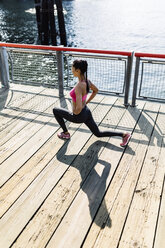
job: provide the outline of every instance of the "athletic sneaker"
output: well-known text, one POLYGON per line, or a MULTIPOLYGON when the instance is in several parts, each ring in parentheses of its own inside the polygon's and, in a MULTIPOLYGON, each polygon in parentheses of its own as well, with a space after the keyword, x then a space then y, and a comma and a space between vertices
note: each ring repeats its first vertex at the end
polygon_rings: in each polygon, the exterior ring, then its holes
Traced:
POLYGON ((131 134, 127 133, 123 138, 122 136, 122 144, 121 142, 120 146, 125 147, 128 143, 131 137, 131 134))
POLYGON ((59 133, 58 132, 57 136, 62 139, 70 139, 70 134, 68 133, 66 134, 63 132, 59 133))

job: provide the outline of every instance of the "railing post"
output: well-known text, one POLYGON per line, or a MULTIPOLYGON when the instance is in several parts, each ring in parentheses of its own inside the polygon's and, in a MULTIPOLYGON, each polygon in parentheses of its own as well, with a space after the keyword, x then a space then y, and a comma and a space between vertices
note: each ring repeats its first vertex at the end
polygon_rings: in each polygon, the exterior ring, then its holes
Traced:
POLYGON ((60 97, 64 95, 63 91, 64 75, 64 66, 63 55, 63 51, 56 51, 57 62, 58 74, 58 79, 59 91, 59 95, 60 97))
POLYGON ((126 74, 126 78, 125 93, 124 100, 124 104, 126 107, 130 104, 128 102, 129 94, 131 79, 132 68, 133 60, 133 52, 131 56, 128 56, 127 70, 126 74))
POLYGON ((132 107, 135 107, 136 105, 136 97, 137 93, 138 79, 139 73, 140 61, 140 57, 136 57, 135 73, 134 80, 133 90, 132 99, 132 107))
POLYGON ((9 82, 9 72, 8 57, 7 51, 5 47, 1 47, 0 50, 0 79, 3 87, 8 88, 10 87, 9 82))

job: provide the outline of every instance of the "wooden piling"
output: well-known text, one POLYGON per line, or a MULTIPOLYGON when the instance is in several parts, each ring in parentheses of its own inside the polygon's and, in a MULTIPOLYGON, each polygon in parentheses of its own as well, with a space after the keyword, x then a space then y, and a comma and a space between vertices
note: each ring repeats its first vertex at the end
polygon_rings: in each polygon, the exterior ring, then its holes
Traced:
POLYGON ((52 45, 56 46, 57 44, 57 38, 56 40, 57 35, 55 22, 54 9, 54 0, 48 0, 48 7, 49 17, 50 33, 51 41, 52 45))
MULTIPOLYGON (((38 29, 38 33, 39 39, 43 45, 49 45, 51 38, 51 44, 55 46, 57 45, 57 34, 55 22, 54 9, 54 0, 34 0, 35 3, 36 15, 38 29)), ((64 17, 63 11, 62 0, 55 0, 56 5, 57 9, 59 29, 60 37, 60 44, 66 46, 67 46, 67 42, 64 17)))
POLYGON ((41 0, 34 0, 35 4, 36 13, 36 17, 38 30, 38 36, 40 41, 41 39, 41 0))
POLYGON ((44 45, 49 45, 49 22, 48 7, 48 1, 46 0, 42 0, 41 9, 41 31, 42 29, 41 34, 41 44, 44 45))
POLYGON ((60 37, 61 45, 67 46, 67 40, 66 35, 65 24, 63 11, 62 0, 56 0, 56 4, 58 17, 59 29, 60 33, 60 37))

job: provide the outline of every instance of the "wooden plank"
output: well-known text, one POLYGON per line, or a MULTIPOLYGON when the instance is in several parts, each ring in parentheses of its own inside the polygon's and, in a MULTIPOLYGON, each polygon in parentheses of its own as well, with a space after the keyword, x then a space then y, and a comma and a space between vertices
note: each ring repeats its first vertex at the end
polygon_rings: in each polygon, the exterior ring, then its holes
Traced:
POLYGON ((33 111, 30 110, 28 111, 32 113, 28 113, 16 121, 11 125, 3 131, 3 135, 0 134, 2 145, 1 143, 0 152, 0 163, 1 163, 20 147, 29 139, 52 118, 52 110, 55 105, 55 100, 56 102, 58 98, 52 97, 49 99, 44 96, 44 98, 42 97, 36 96, 37 105, 38 106, 33 106, 33 111), (34 109, 34 108, 36 107, 36 115, 34 109), (3 144, 4 140, 8 141, 3 144), (44 101, 44 104, 41 103, 44 101), (27 120, 31 117, 31 119, 27 120), (17 136, 14 135, 17 134, 17 136), (2 138, 5 137, 5 139, 2 138))
MULTIPOLYGON (((83 185, 69 209, 64 217, 61 222, 57 230, 56 230, 47 247, 53 247, 54 241, 57 247, 80 247, 92 222, 97 210, 100 205, 105 193, 108 186, 111 180, 116 169, 118 163, 118 159, 120 159, 125 149, 119 147, 119 140, 115 138, 110 139, 111 144, 107 145, 104 149, 90 174, 83 185), (112 157, 117 158, 116 164, 112 162, 112 157)), ((116 124, 120 126, 120 119, 122 119, 125 123, 127 119, 132 119, 128 109, 122 113, 121 112, 120 118, 117 118, 117 113, 119 113, 118 109, 114 108, 116 114, 115 119, 117 120, 116 124)), ((109 121, 111 117, 112 119, 111 111, 105 119, 109 121)), ((107 210, 105 201, 103 201, 104 209, 107 210)), ((128 128, 133 129, 136 122, 134 119, 134 125, 128 128)), ((92 247, 92 246, 88 244, 88 247, 92 247)), ((98 224, 96 221, 96 225, 98 224)))
MULTIPOLYGON (((4 106, 5 107, 12 102, 13 103, 15 103, 21 100, 21 101, 23 100, 22 96, 24 93, 24 98, 27 93, 27 91, 32 91, 32 88, 35 88, 31 86, 26 87, 28 86, 24 85, 14 84, 9 88, 11 89, 5 89, 7 90, 3 89, 1 91, 0 106, 1 110, 4 106), (4 104, 5 101, 5 106, 4 104), (24 91, 23 89, 24 87, 24 91)), ((42 90, 44 89, 40 87, 36 87, 34 90, 36 93, 41 91, 42 90)))
MULTIPOLYGON (((10 140, 11 143, 11 138, 15 136, 17 134, 31 122, 40 123, 40 124, 42 123, 38 120, 35 119, 40 115, 47 115, 50 113, 46 113, 47 108, 58 100, 57 95, 58 95, 58 91, 57 90, 55 91, 49 92, 52 94, 53 92, 53 96, 49 94, 48 96, 42 94, 42 96, 40 96, 40 94, 37 95, 35 101, 31 101, 34 103, 32 103, 28 112, 26 111, 20 116, 16 118, 14 118, 15 120, 7 125, 6 127, 5 125, 3 132, 0 132, 0 146, 1 146, 9 140, 10 140), (43 103, 44 101, 44 105, 43 103)), ((45 94, 47 92, 46 90, 45 94)))
MULTIPOLYGON (((8 145, 9 148, 5 153, 1 155, 0 161, 3 162, 0 167, 0 174, 3 175, 0 179, 0 187, 26 162, 46 141, 48 139, 53 135, 59 127, 59 125, 54 124, 54 117, 49 117, 49 115, 47 116, 39 116, 35 119, 38 120, 38 123, 31 123, 19 133, 16 137, 17 138, 14 137, 15 141, 13 149, 8 145), (48 123, 43 125, 44 124, 42 122, 48 123), (14 165, 13 163, 14 160, 14 165)), ((52 105, 47 111, 53 116, 52 111, 52 105)), ((10 142, 12 147, 12 140, 8 142, 10 142)), ((60 101, 58 104, 61 105, 60 101)), ((58 106, 57 104, 56 102, 56 106, 58 106)), ((65 103, 65 98, 64 101, 65 103)))
POLYGON ((5 107, 10 106, 12 105, 10 104, 14 104, 15 107, 17 107, 23 104, 23 103, 31 98, 32 94, 34 96, 38 93, 44 92, 45 88, 41 86, 34 87, 34 86, 18 84, 12 84, 12 85, 8 91, 8 94, 6 94, 6 102, 5 107), (30 98, 29 97, 30 95, 30 98))
POLYGON ((6 125, 3 125, 3 133, 1 130, 0 135, 0 145, 1 145, 7 141, 9 139, 16 134, 27 125, 34 120, 35 120, 38 115, 43 115, 47 113, 42 113, 46 110, 54 103, 58 100, 58 91, 50 91, 44 90, 46 91, 41 93, 43 94, 37 94, 35 98, 32 101, 25 105, 20 107, 20 109, 12 112, 11 119, 13 114, 13 116, 14 120, 10 123, 6 125), (21 115, 15 116, 14 118, 14 116, 16 112, 22 112, 21 115))
MULTIPOLYGON (((165 241, 164 237, 165 229, 165 192, 165 185, 164 183, 162 186, 162 192, 160 198, 160 209, 158 213, 158 222, 155 235, 155 239, 153 245, 154 248, 156 248, 165 247, 165 241)), ((159 119, 159 124, 158 128, 163 136, 163 140, 161 152, 159 160, 159 164, 163 167, 164 171, 163 174, 165 174, 165 161, 164 157, 165 149, 165 128, 164 121, 165 105, 162 105, 160 110, 159 119)), ((164 178, 164 182, 165 184, 165 176, 164 178)))
POLYGON ((55 156, 47 166, 39 175, 28 188, 15 203, 2 218, 0 221, 0 237, 1 243, 4 248, 12 244, 12 243, 20 233, 25 226, 45 199, 68 168, 69 166, 80 151, 91 135, 88 131, 83 133, 81 136, 81 128, 79 132, 78 130, 73 136, 65 153, 67 142, 58 153, 58 158, 55 156), (66 163, 65 156, 62 160, 63 154, 68 155, 72 155, 68 157, 67 165, 66 163))
MULTIPOLYGON (((37 115, 42 114, 42 112, 50 106, 53 100, 55 101, 59 99, 58 96, 59 93, 57 89, 44 89, 43 91, 33 95, 33 98, 18 107, 12 107, 11 105, 12 112, 11 110, 10 114, 5 114, 3 124, 1 123, 2 124, 0 130, 1 130, 0 135, 0 137, 1 141, 3 137, 6 133, 8 135, 10 131, 11 128, 14 132, 13 127, 17 128, 18 124, 18 122, 21 127, 21 123, 20 120, 30 122, 34 119, 35 119, 35 114, 37 115), (4 131, 5 128, 5 133, 4 131)), ((65 99, 67 99, 68 95, 68 91, 64 91, 65 99)))
MULTIPOLYGON (((165 187, 164 187, 163 188, 163 189, 161 197, 162 199, 161 198, 161 203, 159 215, 158 224, 156 231, 156 236, 155 241, 153 247, 154 248, 158 248, 165 247, 165 241, 164 237, 165 231, 165 187)), ((161 155, 162 165, 164 162, 164 153, 162 153, 161 155)), ((165 143, 165 137, 164 139, 164 145, 165 143)), ((165 183, 165 178, 164 177, 164 181, 165 183)), ((163 185, 163 186, 165 186, 165 184, 163 185)), ((164 147, 165 149, 165 146, 164 147)))
MULTIPOLYGON (((125 248, 137 246, 138 247, 144 247, 148 248, 152 247, 154 239, 155 229, 157 221, 157 217, 159 208, 161 191, 164 178, 165 165, 162 164, 162 158, 160 161, 160 153, 164 154, 164 149, 162 146, 163 138, 157 127, 159 127, 160 120, 158 115, 155 128, 151 138, 143 166, 134 194, 130 208, 128 217, 126 221, 120 242, 119 246, 120 248, 125 247, 125 248)), ((165 121, 165 115, 164 117, 164 123, 165 121)))
MULTIPOLYGON (((104 146, 106 145, 106 141, 98 141, 98 138, 92 136, 92 137, 82 150, 76 158, 67 172, 59 182, 55 188, 51 193, 39 211, 34 218, 29 224, 21 235, 17 240, 13 247, 19 247, 23 241, 24 245, 28 247, 45 247, 45 245, 49 239, 55 228, 57 227, 63 216, 79 190, 80 185, 82 184, 92 168, 97 162, 97 154, 100 155, 104 146)), ((64 155, 62 158, 62 160, 68 161, 70 156, 64 155)), ((102 139, 107 140, 108 138, 102 139)))
MULTIPOLYGON (((19 119, 24 119, 27 114, 30 113, 34 113, 34 109, 37 113, 38 110, 38 112, 42 110, 43 106, 46 106, 50 103, 46 99, 47 96, 47 99, 56 98, 58 94, 58 90, 48 89, 43 89, 42 92, 39 92, 35 93, 35 90, 29 93, 29 100, 27 100, 25 94, 24 97, 26 99, 25 102, 18 106, 17 107, 18 103, 16 104, 11 101, 10 105, 6 106, 6 109, 2 110, 0 114, 2 118, 1 119, 1 124, 0 131, 4 130, 5 129, 9 126, 14 125, 14 122, 21 120, 19 119)), ((3 132, 0 132, 0 136, 2 133, 3 132)), ((25 93, 28 94, 28 92, 25 93)))
MULTIPOLYGON (((16 86, 14 84, 13 96, 11 100, 0 113, 0 124, 1 122, 0 131, 0 139, 2 140, 5 134, 3 131, 6 130, 6 133, 9 134, 8 130, 12 129, 14 131, 12 128, 14 125, 16 129, 16 127, 18 122, 21 120, 31 121, 30 114, 40 114, 40 112, 47 108, 50 104, 49 100, 52 101, 54 97, 56 100, 58 95, 58 90, 54 89, 46 89, 42 87, 29 87, 22 85, 22 89, 24 89, 24 91, 15 89, 16 86), (22 93, 17 93, 20 92, 22 93)), ((66 92, 63 93, 66 94, 66 92)))
MULTIPOLYGON (((29 185, 46 166, 51 160, 55 155, 61 147, 63 143, 64 142, 59 139, 58 140, 56 135, 57 134, 55 134, 25 163, 23 167, 19 170, 15 174, 0 190, 0 201, 2 205, 0 209, 0 216, 2 216, 15 201, 25 190, 29 185)), ((71 136, 76 130, 75 127, 74 129, 72 123, 70 126, 71 130, 70 131, 71 136)), ((95 101, 95 103, 90 103, 90 109, 94 109, 97 106, 95 101)), ((102 97, 98 97, 98 103, 104 98, 102 97)), ((55 131, 56 131, 58 127, 54 130, 55 131)), ((79 127, 78 125, 77 128, 79 127)))
MULTIPOLYGON (((130 144, 127 148, 115 174, 107 191, 104 200, 107 206, 107 211, 105 211, 104 203, 102 204, 97 214, 93 224, 83 245, 84 248, 89 247, 106 247, 107 244, 111 244, 111 248, 116 248, 118 244, 127 213, 129 208, 136 183, 138 179, 141 168, 141 165, 145 156, 145 155, 153 128, 153 125, 155 121, 159 107, 158 105, 153 105, 153 106, 149 103, 147 103, 141 115, 133 134, 130 144), (151 114, 148 110, 151 108, 153 110, 151 114)), ((113 164, 114 155, 111 163, 113 164)))
POLYGON ((20 85, 13 85, 9 90, 7 98, 5 102, 5 105, 1 105, 1 109, 2 107, 5 108, 1 110, 0 117, 0 121, 2 124, 2 120, 4 119, 4 116, 9 115, 12 111, 11 107, 16 108, 22 105, 32 99, 35 95, 40 93, 44 91, 45 90, 43 87, 39 87, 20 85))

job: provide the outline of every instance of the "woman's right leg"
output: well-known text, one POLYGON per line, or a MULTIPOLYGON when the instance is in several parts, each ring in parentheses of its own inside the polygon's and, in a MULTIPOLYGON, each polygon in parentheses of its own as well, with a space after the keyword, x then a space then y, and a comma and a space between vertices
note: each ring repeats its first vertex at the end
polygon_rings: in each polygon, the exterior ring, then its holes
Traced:
POLYGON ((67 128, 65 124, 64 119, 65 119, 69 121, 74 122, 74 118, 73 113, 63 108, 55 108, 53 109, 53 113, 55 117, 55 118, 63 130, 64 133, 68 132, 67 128))
POLYGON ((82 110, 80 114, 76 115, 69 111, 63 108, 54 108, 53 111, 55 118, 63 130, 64 133, 68 132, 67 128, 65 124, 64 119, 74 123, 83 123, 86 118, 86 113, 85 108, 82 110))

